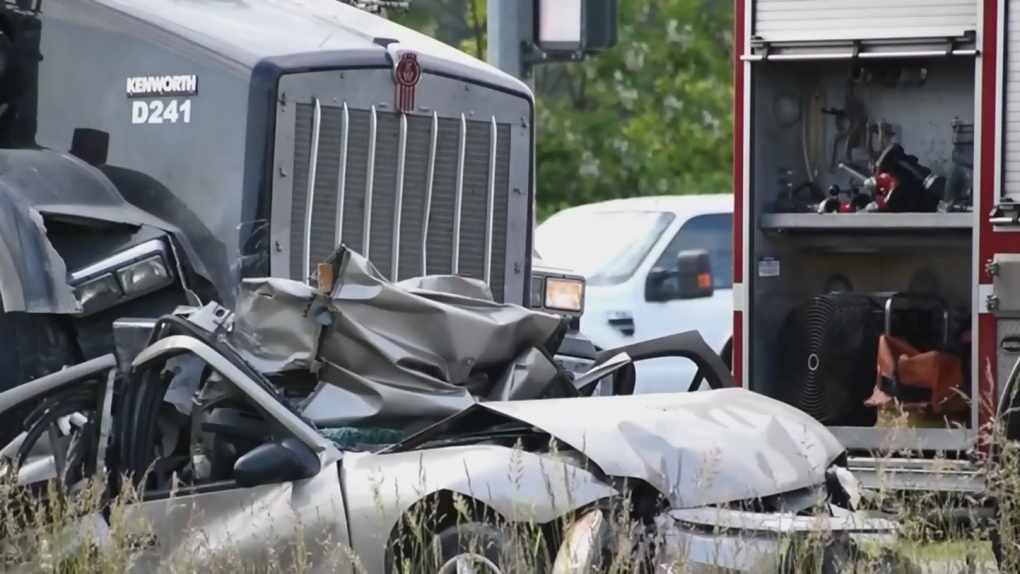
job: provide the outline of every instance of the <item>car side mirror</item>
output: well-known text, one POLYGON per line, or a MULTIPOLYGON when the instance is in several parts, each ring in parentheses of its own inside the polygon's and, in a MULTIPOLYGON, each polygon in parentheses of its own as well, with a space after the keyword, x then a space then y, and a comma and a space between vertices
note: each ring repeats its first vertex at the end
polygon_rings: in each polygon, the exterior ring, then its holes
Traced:
POLYGON ((646 280, 645 291, 645 299, 650 302, 661 302, 709 297, 714 294, 713 279, 709 254, 703 250, 685 250, 678 254, 675 269, 652 268, 646 280))
POLYGON ((277 484, 311 478, 318 474, 321 469, 320 460, 308 446, 296 439, 290 438, 279 441, 260 445, 242 456, 235 463, 233 471, 235 483, 245 488, 271 484, 277 484))

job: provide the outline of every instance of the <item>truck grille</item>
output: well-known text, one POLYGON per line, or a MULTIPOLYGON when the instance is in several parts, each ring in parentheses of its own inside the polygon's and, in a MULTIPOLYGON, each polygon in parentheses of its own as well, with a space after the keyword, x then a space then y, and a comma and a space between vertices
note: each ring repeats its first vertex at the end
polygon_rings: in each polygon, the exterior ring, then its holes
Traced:
POLYGON ((304 280, 341 242, 367 257, 388 279, 396 281, 426 274, 462 274, 487 281, 497 301, 502 301, 505 270, 510 149, 510 125, 496 122, 422 115, 408 115, 376 110, 323 105, 318 102, 297 104, 290 251, 290 278, 304 280))

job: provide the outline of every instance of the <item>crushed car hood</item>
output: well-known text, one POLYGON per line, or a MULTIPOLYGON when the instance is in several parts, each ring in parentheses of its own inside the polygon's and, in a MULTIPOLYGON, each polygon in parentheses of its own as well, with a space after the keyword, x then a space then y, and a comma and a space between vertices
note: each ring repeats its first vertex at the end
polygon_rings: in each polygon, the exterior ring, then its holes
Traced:
MULTIPOLYGON (((784 493, 824 483, 824 472, 844 450, 835 437, 821 424, 807 414, 778 401, 740 388, 690 393, 479 403, 473 409, 485 409, 540 429, 579 451, 608 475, 644 480, 667 496, 673 508, 687 508, 738 501, 784 493)), ((452 434, 455 430, 447 426, 441 432, 452 434)))

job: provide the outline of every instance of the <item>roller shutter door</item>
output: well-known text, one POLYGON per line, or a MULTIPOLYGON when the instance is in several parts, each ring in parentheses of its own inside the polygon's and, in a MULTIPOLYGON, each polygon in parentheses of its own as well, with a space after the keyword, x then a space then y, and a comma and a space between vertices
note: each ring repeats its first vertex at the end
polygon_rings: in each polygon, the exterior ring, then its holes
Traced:
POLYGON ((762 41, 775 43, 927 38, 954 38, 977 29, 977 0, 842 0, 754 0, 752 33, 762 41))
POLYGON ((1020 0, 1009 0, 1007 6, 1006 22, 1004 88, 1004 114, 1002 163, 1003 167, 1002 193, 1016 200, 1020 200, 1020 0))

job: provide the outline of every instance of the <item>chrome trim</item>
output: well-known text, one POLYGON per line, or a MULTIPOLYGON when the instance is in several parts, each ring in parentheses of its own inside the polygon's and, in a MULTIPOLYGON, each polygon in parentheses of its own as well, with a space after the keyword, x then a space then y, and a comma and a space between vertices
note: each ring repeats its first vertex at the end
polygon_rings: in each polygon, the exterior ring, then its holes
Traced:
POLYGON ((392 234, 391 259, 391 267, 390 280, 399 281, 399 258, 401 234, 402 212, 406 166, 406 157, 408 122, 406 114, 401 114, 399 127, 396 184, 394 208, 394 218, 392 234))
POLYGON ((368 146, 364 216, 364 223, 362 243, 362 255, 368 259, 370 255, 371 217, 373 199, 374 175, 378 126, 378 114, 376 106, 374 104, 371 108, 370 130, 368 146))
POLYGON ((317 174, 317 167, 321 130, 321 122, 322 114, 320 101, 316 98, 314 102, 314 110, 312 132, 312 140, 310 152, 307 192, 307 202, 305 208, 305 225, 303 242, 304 276, 301 281, 308 283, 311 274, 311 233, 313 209, 315 196, 315 185, 317 174))
POLYGON ((865 52, 855 53, 851 51, 846 52, 796 53, 766 55, 758 53, 741 55, 740 60, 750 62, 767 61, 834 60, 867 59, 912 58, 931 58, 956 56, 961 57, 974 57, 981 53, 976 49, 960 49, 951 51, 941 50, 924 50, 897 52, 893 51, 883 52, 865 52))
POLYGON ((453 231, 453 245, 451 267, 452 274, 457 274, 459 270, 460 242, 461 238, 461 226, 463 195, 465 163, 466 155, 467 123, 466 116, 462 113, 460 116, 460 128, 455 196, 453 231))
POLYGON ((340 163, 338 185, 338 195, 336 213, 335 248, 342 244, 342 239, 344 208, 346 189, 347 167, 348 154, 349 132, 349 112, 348 103, 344 102, 342 109, 341 144, 340 163))
POLYGON ((439 121, 437 112, 433 112, 432 117, 431 135, 429 153, 426 188, 426 193, 423 219, 424 219, 422 231, 421 272, 423 276, 428 274, 427 259, 427 254, 428 232, 431 214, 431 207, 434 184, 435 164, 436 160, 438 131, 439 121))
POLYGON ((153 239, 108 257, 70 274, 70 284, 74 286, 88 281, 100 275, 113 272, 128 265, 155 255, 161 255, 169 274, 173 272, 167 262, 167 246, 163 239, 153 239))
POLYGON ((486 201, 486 215, 485 240, 483 252, 484 257, 483 268, 483 279, 486 284, 490 284, 491 276, 492 247, 493 241, 494 208, 496 188, 496 169, 498 138, 498 128, 495 116, 492 115, 490 125, 490 147, 488 191, 486 201))

